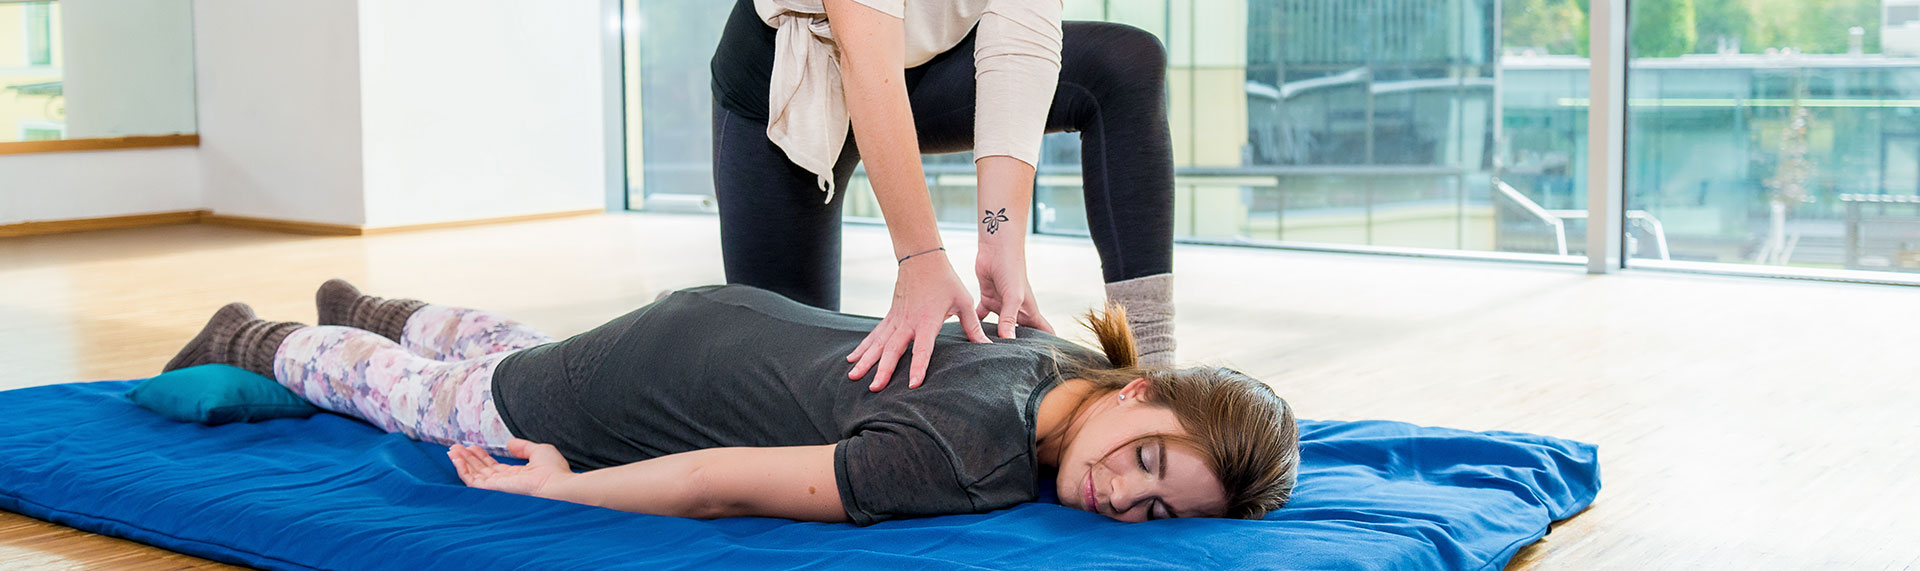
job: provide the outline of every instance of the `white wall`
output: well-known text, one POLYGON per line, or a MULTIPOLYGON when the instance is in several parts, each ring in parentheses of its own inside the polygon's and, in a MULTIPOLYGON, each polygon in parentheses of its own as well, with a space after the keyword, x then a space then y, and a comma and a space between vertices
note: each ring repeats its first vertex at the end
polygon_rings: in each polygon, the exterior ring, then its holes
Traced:
MULTIPOLYGON (((68 118, 68 137, 110 137, 134 134, 167 134, 194 131, 194 73, 189 0, 147 0, 131 3, 112 0, 64 0, 61 4, 65 102, 68 118)), ((12 155, 0 156, 0 225, 34 221, 82 219, 202 209, 206 207, 198 150, 191 148, 12 155)))
POLYGON ((61 0, 64 60, 64 94, 69 138, 90 138, 187 133, 195 132, 194 44, 191 0, 61 0))
POLYGON ((193 148, 165 148, 161 149, 15 155, 0 156, 0 225, 32 221, 80 219, 201 209, 205 204, 200 172, 199 151, 193 148))
POLYGON ((212 209, 216 214, 377 227, 604 208, 606 193, 606 129, 613 128, 605 110, 600 3, 585 0, 537 4, 508 0, 361 0, 192 0, 199 149, 0 156, 0 224, 31 220, 86 218, 175 210, 212 209))
POLYGON ((605 206, 606 129, 613 127, 604 115, 600 5, 592 1, 530 3, 517 0, 363 0, 360 7, 360 89, 363 111, 366 225, 378 227, 600 208, 605 206))
POLYGON ((219 214, 350 225, 366 223, 362 177, 362 142, 357 8, 354 2, 293 0, 196 0, 194 12, 197 62, 200 151, 208 207, 219 214))

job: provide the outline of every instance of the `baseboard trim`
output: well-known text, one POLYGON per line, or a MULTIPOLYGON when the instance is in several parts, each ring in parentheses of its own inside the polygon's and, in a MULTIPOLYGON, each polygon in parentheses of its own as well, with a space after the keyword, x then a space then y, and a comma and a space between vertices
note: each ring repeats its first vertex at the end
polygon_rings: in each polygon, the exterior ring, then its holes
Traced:
POLYGON ((0 226, 0 237, 11 237, 195 223, 295 234, 326 236, 358 236, 453 228, 572 217, 604 213, 601 209, 577 210, 457 221, 378 227, 360 226, 215 214, 207 210, 195 210, 83 219, 26 222, 0 226))
POLYGON ((105 230, 198 223, 208 213, 205 209, 92 218, 28 222, 0 225, 0 238, 105 230))
POLYGON ((264 218, 237 216, 208 213, 200 217, 199 222, 209 225, 250 229, 294 234, 328 236, 359 236, 365 234, 365 229, 359 226, 264 218))
POLYGON ((588 209, 499 217, 457 221, 363 228, 363 233, 369 235, 383 234, 498 224, 564 218, 605 213, 603 208, 588 209))
POLYGON ((0 143, 0 155, 77 152, 153 148, 180 147, 197 147, 200 141, 198 134, 181 134, 175 135, 140 136, 34 141, 8 142, 0 143))

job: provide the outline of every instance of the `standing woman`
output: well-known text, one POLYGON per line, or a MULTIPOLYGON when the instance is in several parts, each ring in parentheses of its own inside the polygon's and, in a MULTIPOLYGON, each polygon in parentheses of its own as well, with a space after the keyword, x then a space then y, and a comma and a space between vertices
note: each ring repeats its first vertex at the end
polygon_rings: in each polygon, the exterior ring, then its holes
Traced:
POLYGON ((712 61, 714 170, 727 281, 765 288, 811 306, 838 309, 843 191, 856 164, 864 159, 899 262, 890 310, 848 358, 855 380, 877 367, 869 389, 882 390, 911 342, 910 388, 921 384, 940 323, 957 314, 970 341, 989 342, 976 317, 997 314, 1001 337, 1013 337, 1015 324, 1053 331, 1039 312, 1026 272, 1024 243, 1043 132, 1081 131, 1086 210, 1093 239, 1101 257, 1108 299, 1125 306, 1145 364, 1172 362, 1172 155, 1164 92, 1165 51, 1153 35, 1133 27, 1099 22, 1060 22, 1061 0, 738 0, 712 61), (941 243, 919 155, 973 150, 978 174, 979 240, 975 269, 982 292, 978 305, 959 279, 941 243))

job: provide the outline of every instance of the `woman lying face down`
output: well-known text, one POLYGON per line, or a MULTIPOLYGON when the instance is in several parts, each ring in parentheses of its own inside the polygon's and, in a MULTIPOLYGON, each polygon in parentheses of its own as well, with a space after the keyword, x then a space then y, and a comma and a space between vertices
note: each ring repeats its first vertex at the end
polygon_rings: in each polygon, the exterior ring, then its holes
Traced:
MULTIPOLYGON (((1129 522, 1176 517, 1222 517, 1256 519, 1286 503, 1294 486, 1298 463, 1297 424, 1289 405, 1269 387, 1237 371, 1221 368, 1164 369, 1134 367, 1133 342, 1120 308, 1111 305, 1103 316, 1089 313, 1084 321, 1097 334, 1111 368, 1083 362, 1079 369, 1084 378, 1072 379, 1048 395, 1047 400, 1077 398, 1073 419, 1037 444, 1042 458, 1054 458, 1056 489, 1062 504, 1129 522)), ((1048 421, 1043 400, 1042 427, 1048 421)))
MULTIPOLYGON (((1180 407, 1204 411, 1206 406, 1245 408, 1225 412, 1244 422, 1229 427, 1200 415, 1201 434, 1185 429, 1176 409, 1149 401, 1154 381, 1142 376, 1111 391, 1085 379, 1069 379, 1042 401, 1038 450, 1043 466, 1053 469, 1060 504, 1129 522, 1182 517, 1225 517, 1256 519, 1284 504, 1290 496, 1298 463, 1297 434, 1290 409, 1264 385, 1233 372, 1188 370, 1183 372, 1160 371, 1189 394, 1209 401, 1180 407)), ((454 445, 448 453, 461 477, 469 486, 658 514, 709 517, 763 515, 832 522, 848 520, 837 495, 819 492, 827 484, 808 485, 806 497, 751 497, 776 494, 779 487, 716 488, 704 485, 625 493, 607 488, 623 485, 656 486, 662 478, 685 484, 719 475, 699 471, 705 466, 730 466, 730 460, 809 463, 831 450, 742 449, 737 455, 716 451, 706 460, 671 466, 673 456, 602 470, 607 477, 622 469, 632 474, 578 483, 557 447, 515 439, 509 449, 514 456, 531 460, 524 466, 500 464, 479 447, 454 445), (730 504, 703 505, 699 497, 732 492, 749 497, 730 504), (648 462, 659 462, 657 471, 641 467, 648 462)), ((802 471, 794 477, 822 479, 820 473, 802 471)), ((765 466, 775 480, 780 466, 765 466)))
POLYGON ((1134 367, 1132 342, 1119 308, 1087 316, 1105 355, 1032 329, 990 344, 968 342, 954 323, 937 340, 924 385, 909 390, 902 367, 888 389, 870 393, 844 358, 873 326, 873 318, 823 311, 745 285, 684 289, 581 335, 559 342, 488 312, 365 296, 337 279, 319 291, 321 327, 260 321, 242 304, 224 307, 167 369, 220 361, 271 376, 317 405, 417 439, 447 444, 454 469, 468 486, 651 514, 696 517, 762 516, 865 525, 896 518, 990 511, 1036 500, 1043 481, 1052 478, 1061 504, 1124 521, 1185 517, 1258 518, 1287 502, 1298 465, 1297 428, 1290 407, 1267 386, 1230 369, 1134 367), (494 454, 522 457, 524 465, 501 464, 494 454))

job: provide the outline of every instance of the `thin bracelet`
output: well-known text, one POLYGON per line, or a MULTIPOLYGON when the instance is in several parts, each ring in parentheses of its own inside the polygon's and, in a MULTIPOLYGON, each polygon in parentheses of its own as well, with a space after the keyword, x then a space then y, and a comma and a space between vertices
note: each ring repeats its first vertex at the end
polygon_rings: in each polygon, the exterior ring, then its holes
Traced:
POLYGON ((903 264, 908 259, 913 257, 938 251, 944 251, 944 247, 937 247, 935 248, 919 252, 902 257, 897 260, 897 264, 903 264))

